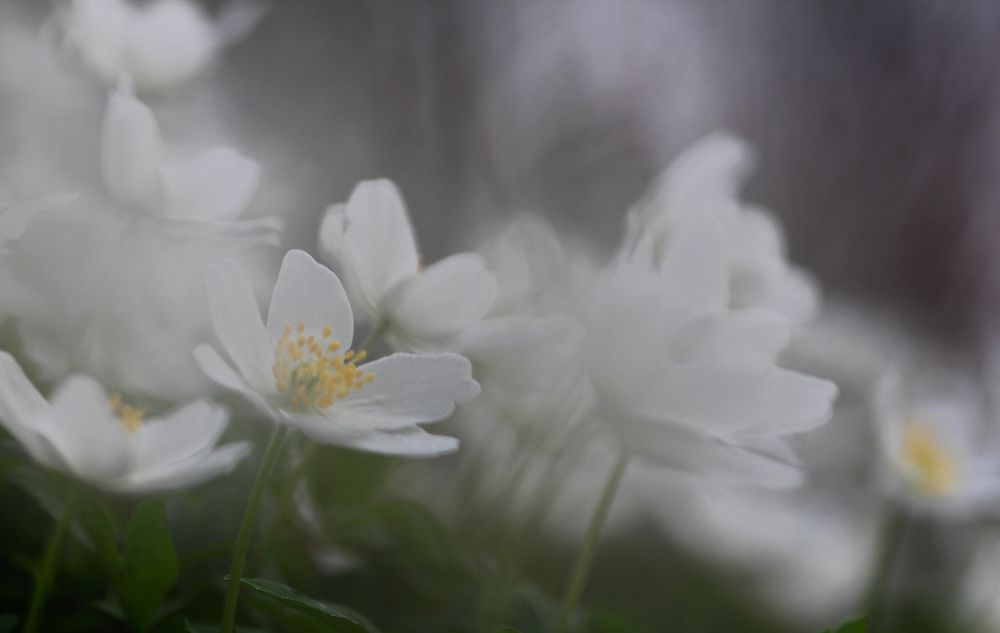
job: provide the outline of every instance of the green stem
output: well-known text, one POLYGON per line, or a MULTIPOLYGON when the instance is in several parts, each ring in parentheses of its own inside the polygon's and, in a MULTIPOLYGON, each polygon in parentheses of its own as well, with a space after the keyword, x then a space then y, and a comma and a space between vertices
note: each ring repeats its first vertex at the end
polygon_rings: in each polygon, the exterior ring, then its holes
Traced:
POLYGON ((273 547, 291 513, 291 505, 294 494, 307 472, 307 467, 314 450, 315 445, 311 443, 306 443, 303 449, 299 463, 289 477, 280 494, 278 502, 278 509, 269 526, 265 531, 251 565, 251 570, 261 567, 268 553, 273 547))
POLYGON ((228 580, 227 590, 222 619, 222 633, 234 633, 235 623, 242 575, 256 517, 266 484, 277 461, 283 441, 288 430, 285 425, 277 424, 271 436, 255 480, 244 512, 234 550, 228 580))
POLYGON ((591 518, 582 548, 577 558, 572 575, 564 596, 557 633, 566 633, 580 597, 585 586, 591 565, 596 555, 602 529, 608 516, 618 488, 629 461, 628 451, 623 448, 609 476, 598 504, 591 518))
POLYGON ((41 619, 43 607, 54 579, 55 569, 62 542, 71 524, 72 517, 75 512, 80 496, 80 485, 74 482, 67 498, 61 515, 53 530, 36 573, 36 580, 34 590, 22 630, 23 633, 35 633, 38 629, 41 619))
POLYGON ((869 584, 866 599, 866 609, 868 617, 868 632, 874 633, 882 628, 888 615, 888 606, 891 601, 890 593, 893 573, 908 522, 907 511, 890 501, 885 507, 885 513, 880 531, 878 559, 874 568, 869 584))

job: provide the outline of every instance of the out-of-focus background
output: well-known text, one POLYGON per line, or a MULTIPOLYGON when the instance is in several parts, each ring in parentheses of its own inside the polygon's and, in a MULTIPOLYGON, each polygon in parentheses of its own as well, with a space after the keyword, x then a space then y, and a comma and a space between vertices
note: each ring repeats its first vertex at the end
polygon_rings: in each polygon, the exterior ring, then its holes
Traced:
MULTIPOLYGON (((745 137, 757 151, 757 166, 744 196, 774 212, 784 224, 791 260, 816 276, 831 310, 819 326, 822 341, 789 356, 804 366, 841 382, 840 425, 825 434, 802 505, 811 517, 803 529, 800 513, 785 521, 783 501, 759 500, 713 505, 706 523, 663 530, 664 514, 623 494, 618 513, 643 517, 612 538, 594 573, 589 599, 635 616, 650 631, 773 630, 827 624, 855 610, 876 528, 867 513, 874 494, 864 494, 866 441, 838 429, 856 428, 881 355, 911 345, 980 367, 1000 309, 996 240, 1000 233, 1000 4, 981 0, 960 2, 796 3, 777 0, 679 0, 409 1, 344 2, 276 0, 259 24, 184 94, 166 98, 159 111, 164 129, 180 139, 199 139, 199 125, 263 164, 263 184, 252 206, 255 213, 283 216, 287 229, 281 246, 313 249, 325 206, 345 199, 359 179, 390 177, 404 192, 426 260, 477 246, 507 219, 524 212, 542 214, 563 234, 607 255, 620 240, 624 214, 658 172, 692 142, 720 128, 745 137), (747 588, 780 567, 795 569, 769 589, 784 611, 778 617, 747 588), (746 520, 742 502, 767 519, 745 533, 720 531, 716 540, 706 526, 746 520), (847 358, 853 383, 839 381, 837 352, 847 358), (774 541, 787 533, 801 548, 774 541), (861 321, 865 335, 843 334, 861 321), (838 511, 825 506, 826 497, 838 497, 838 511)), ((916 526, 912 577, 929 566, 928 584, 951 582, 969 552, 927 526, 916 526)), ((0 78, 0 172, 36 149, 23 112, 7 111, 13 89, 0 78)), ((572 538, 557 530, 540 539, 528 568, 538 584, 557 592, 574 547, 572 538)), ((41 28, 51 7, 35 0, 2 0, 0 38, 41 28)), ((344 580, 333 583, 346 602, 379 610, 387 607, 344 580)), ((510 544, 487 528, 464 525, 471 542, 501 551, 510 544)), ((667 487, 663 497, 696 504, 701 493, 667 487)), ((106 93, 94 87, 91 115, 98 122, 106 93)), ((21 60, 8 54, 0 68, 17 71, 21 60)), ((76 118, 63 114, 67 131, 79 127, 76 118)), ((333 552, 330 566, 352 567, 333 552)), ((451 485, 443 474, 426 487, 451 485)), ((18 50, 9 39, 0 51, 18 50)))
MULTIPOLYGON (((997 197, 996 182, 1000 9, 992 2, 937 3, 896 1, 854 6, 837 3, 628 1, 620 4, 586 0, 533 2, 280 2, 246 40, 225 58, 215 78, 232 97, 232 127, 247 139, 248 153, 287 159, 267 171, 272 183, 301 193, 292 203, 317 214, 331 200, 343 198, 357 179, 382 175, 396 179, 409 200, 423 244, 431 258, 505 212, 541 211, 561 225, 610 246, 617 240, 622 214, 655 173, 692 141, 721 127, 747 137, 759 151, 759 165, 748 196, 775 211, 786 224, 792 259, 817 274, 827 291, 906 307, 907 315, 947 336, 959 336, 974 324, 997 282, 990 275, 997 197)), ((313 225, 302 211, 302 241, 313 225)))
MULTIPOLYGON (((265 162, 265 184, 282 191, 281 214, 296 208, 289 244, 307 244, 325 205, 344 198, 358 179, 388 175, 405 191, 423 247, 430 259, 483 233, 482 224, 519 211, 541 211, 558 224, 607 246, 617 241, 622 214, 652 177, 687 145, 712 130, 727 129, 748 138, 760 154, 747 197, 774 210, 785 223, 792 259, 817 274, 830 296, 847 295, 907 308, 908 317, 956 337, 978 322, 996 284, 990 272, 996 189, 998 99, 995 42, 1000 26, 1000 8, 979 0, 957 4, 894 1, 862 6, 834 3, 642 1, 450 2, 320 2, 293 0, 274 3, 264 21, 224 56, 200 90, 225 94, 225 120, 241 149, 265 162)), ((41 21, 51 8, 45 3, 10 0, 7 14, 41 21)), ((15 133, 0 120, 5 146, 15 133)))

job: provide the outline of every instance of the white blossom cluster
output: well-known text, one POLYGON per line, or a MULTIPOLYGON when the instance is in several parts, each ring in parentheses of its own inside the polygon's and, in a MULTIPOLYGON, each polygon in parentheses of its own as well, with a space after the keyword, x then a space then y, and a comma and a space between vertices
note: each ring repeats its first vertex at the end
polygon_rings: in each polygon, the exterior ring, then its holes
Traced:
POLYGON ((530 481, 551 483, 560 467, 570 474, 551 494, 591 504, 616 455, 632 461, 617 515, 651 511, 678 538, 743 559, 771 561, 812 538, 824 543, 826 557, 809 559, 822 591, 835 596, 839 580, 859 588, 871 557, 871 524, 846 518, 816 520, 835 511, 819 502, 800 503, 793 490, 809 484, 810 438, 821 437, 835 410, 837 370, 792 360, 845 357, 871 374, 847 388, 871 427, 879 458, 875 479, 884 496, 917 512, 967 519, 1000 500, 1000 465, 978 434, 989 418, 981 390, 963 377, 917 379, 882 356, 871 360, 822 328, 828 322, 814 279, 791 263, 776 216, 741 197, 754 160, 749 144, 730 133, 714 133, 683 151, 630 209, 608 209, 624 218, 621 243, 602 259, 534 215, 517 217, 479 249, 424 263, 403 194, 390 179, 362 180, 342 202, 331 199, 308 250, 282 248, 289 209, 264 208, 255 200, 269 167, 223 139, 225 126, 214 126, 208 143, 177 124, 175 105, 264 14, 262 5, 234 0, 213 17, 189 0, 156 0, 137 6, 123 0, 71 0, 60 4, 37 37, 0 38, 0 59, 16 54, 24 68, 43 69, 45 76, 0 65, 0 115, 21 121, 25 136, 12 148, 0 148, 0 304, 8 329, 0 359, 0 424, 40 464, 112 492, 140 495, 186 487, 227 474, 252 452, 248 441, 218 444, 229 423, 229 409, 214 400, 236 395, 260 418, 318 443, 396 456, 431 457, 459 451, 459 437, 468 441, 483 472, 511 469, 512 437, 526 435, 545 461, 522 463, 530 481), (676 481, 754 490, 727 502, 680 499, 676 481), (454 436, 430 433, 422 426, 453 417, 454 436))

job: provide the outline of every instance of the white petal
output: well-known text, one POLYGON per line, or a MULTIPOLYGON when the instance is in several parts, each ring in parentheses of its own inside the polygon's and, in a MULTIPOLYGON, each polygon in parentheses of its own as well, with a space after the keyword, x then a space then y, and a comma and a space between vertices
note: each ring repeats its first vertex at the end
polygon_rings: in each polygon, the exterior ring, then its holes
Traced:
POLYGON ((339 243, 325 242, 324 247, 344 268, 352 268, 356 274, 360 292, 364 293, 371 304, 377 306, 388 291, 401 280, 417 272, 419 263, 414 233, 400 193, 391 181, 382 179, 360 182, 351 194, 344 211, 343 240, 339 243))
POLYGON ((274 344, 264 326, 259 308, 248 278, 234 261, 227 261, 209 269, 207 276, 208 299, 212 322, 217 336, 244 379, 257 391, 272 394, 275 390, 272 368, 274 363, 274 344))
POLYGON ((621 426, 626 443, 633 452, 669 468, 712 482, 733 486, 749 486, 779 489, 796 487, 803 481, 803 472, 796 456, 790 453, 785 443, 772 439, 734 444, 693 433, 672 425, 653 422, 632 420, 621 426))
POLYGON ((453 437, 431 434, 418 427, 409 427, 395 432, 384 433, 376 432, 361 437, 345 440, 342 445, 357 450, 388 455, 415 457, 432 457, 454 452, 459 448, 459 440, 453 437))
POLYGON ((105 488, 119 492, 135 494, 145 494, 179 489, 192 486, 232 471, 252 450, 252 444, 248 442, 234 442, 213 450, 201 452, 181 461, 175 462, 156 468, 138 470, 126 476, 104 484, 105 488))
POLYGON ((678 328, 690 318, 689 308, 659 276, 645 272, 634 262, 623 264, 594 291, 588 316, 587 331, 588 370, 595 385, 606 399, 630 402, 639 395, 652 375, 663 361, 664 356, 674 340, 678 328))
POLYGON ((333 338, 341 342, 343 349, 348 349, 353 341, 353 317, 350 305, 341 282, 333 272, 313 259, 310 255, 300 250, 291 250, 285 256, 273 292, 267 318, 267 330, 276 341, 287 324, 295 328, 300 322, 308 333, 320 333, 327 325, 333 329, 333 338))
POLYGON ((38 212, 53 209, 65 205, 76 198, 76 194, 63 194, 28 200, 4 200, 0 195, 0 240, 12 240, 20 238, 26 231, 31 216, 38 212))
POLYGON ((158 214, 163 217, 174 219, 215 221, 220 220, 233 220, 242 214, 251 200, 258 186, 260 169, 258 164, 227 147, 216 147, 185 161, 163 166, 159 171, 162 199, 158 214))
POLYGON ((664 276, 674 284, 688 301, 692 309, 698 311, 718 310, 729 304, 730 251, 729 238, 721 221, 712 214, 705 213, 700 215, 689 214, 677 222, 668 236, 668 242, 660 259, 660 269, 664 276))
POLYGON ((67 378, 57 389, 51 399, 53 409, 50 439, 62 455, 74 474, 96 484, 115 479, 127 473, 131 467, 128 432, 123 424, 113 413, 108 396, 101 386, 91 378, 77 375, 67 378))
POLYGON ((61 458, 46 437, 46 428, 52 415, 52 408, 27 378, 19 365, 8 353, 0 351, 0 422, 11 434, 36 459, 48 466, 58 467, 63 465, 61 458))
POLYGON ((67 40, 73 44, 86 65, 108 85, 113 84, 122 72, 124 64, 125 34, 134 11, 132 6, 121 0, 71 0, 63 15, 67 40))
POLYGON ((800 432, 816 428, 829 420, 832 414, 832 407, 838 393, 838 388, 833 382, 802 373, 779 368, 775 368, 769 372, 763 395, 762 407, 757 423, 751 430, 769 432, 775 431, 786 432, 800 432))
POLYGON ((574 336, 579 334, 579 325, 570 319, 561 317, 530 317, 512 316, 483 319, 474 324, 464 332, 458 342, 457 348, 460 353, 475 360, 486 360, 494 358, 520 357, 527 351, 556 338, 570 330, 574 336))
POLYGON ((346 204, 337 204, 329 206, 321 224, 319 235, 319 251, 323 259, 336 267, 350 301, 356 319, 361 322, 373 323, 380 318, 378 302, 381 297, 368 295, 363 287, 359 273, 356 267, 365 265, 365 259, 353 256, 353 246, 346 241, 346 204))
POLYGON ((824 380, 774 367, 719 365, 700 363, 667 364, 659 373, 648 376, 634 402, 633 412, 656 419, 670 420, 707 434, 723 436, 735 432, 789 432, 806 430, 819 425, 828 419, 837 390, 834 384, 824 380))
POLYGON ((717 133, 706 137, 691 146, 675 159, 654 184, 639 207, 647 209, 649 214, 701 212, 720 202, 735 200, 755 161, 752 150, 743 140, 728 133, 717 133))
POLYGON ((214 348, 203 343, 194 350, 194 357, 202 371, 212 380, 218 384, 241 394, 263 413, 276 421, 280 416, 268 402, 265 396, 251 386, 231 367, 221 358, 214 348))
POLYGON ((795 323, 801 323, 811 320, 818 312, 820 300, 817 285, 808 275, 799 270, 789 268, 782 276, 777 279, 764 305, 769 308, 787 316, 795 323))
POLYGON ((471 378, 471 363, 465 358, 456 354, 426 354, 420 355, 397 353, 362 366, 363 371, 374 373, 374 381, 334 404, 325 413, 332 421, 347 424, 362 424, 373 430, 388 430, 404 428, 413 424, 436 421, 449 417, 455 409, 455 404, 469 401, 480 392, 479 384, 471 378))
POLYGON ((208 400, 199 400, 186 404, 165 415, 147 419, 143 425, 132 434, 131 440, 135 469, 152 469, 167 466, 174 462, 185 460, 212 447, 226 428, 228 420, 228 414, 224 408, 208 400))
POLYGON ((496 298, 497 286, 492 274, 486 269, 483 259, 478 254, 466 253, 448 257, 434 264, 410 279, 402 288, 399 296, 393 300, 391 310, 393 323, 411 336, 417 338, 434 338, 454 336, 479 321, 488 313, 496 298))
POLYGON ((785 348, 791 337, 790 323, 787 319, 773 312, 757 309, 737 310, 700 316, 685 324, 679 331, 673 343, 671 357, 679 361, 758 363, 773 363, 778 354, 785 348))
POLYGON ((145 207, 155 198, 157 183, 156 174, 162 159, 163 148, 155 118, 148 107, 126 92, 119 90, 111 94, 103 125, 101 158, 104 177, 107 188, 118 199, 129 204, 145 207))
POLYGON ((357 438, 372 433, 372 429, 362 421, 347 419, 343 417, 336 419, 331 418, 327 413, 318 411, 304 412, 279 409, 283 422, 290 426, 297 428, 317 441, 333 445, 341 445, 350 438, 357 438))
POLYGON ((188 80, 203 69, 211 60, 216 48, 216 37, 214 27, 199 5, 188 0, 155 0, 137 11, 126 34, 127 56, 126 61, 140 89, 150 91, 169 90, 188 80))

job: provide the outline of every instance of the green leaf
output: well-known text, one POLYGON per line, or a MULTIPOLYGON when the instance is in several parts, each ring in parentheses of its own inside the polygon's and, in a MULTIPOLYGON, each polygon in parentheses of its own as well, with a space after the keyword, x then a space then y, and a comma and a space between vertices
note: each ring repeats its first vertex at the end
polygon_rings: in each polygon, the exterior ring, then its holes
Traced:
POLYGON ((97 553, 106 573, 111 577, 119 570, 121 563, 118 550, 117 537, 118 530, 111 515, 96 495, 90 493, 84 495, 79 512, 80 522, 84 527, 97 553))
POLYGON ((178 576, 178 568, 176 552, 167 526, 165 509, 162 503, 157 501, 148 501, 140 505, 133 514, 126 529, 124 553, 116 584, 117 592, 128 621, 138 630, 146 630, 178 576))
POLYGON ((846 621, 837 627, 832 629, 827 629, 821 633, 865 633, 868 628, 868 624, 867 617, 860 617, 852 620, 846 621))
POLYGON ((640 628, 637 624, 631 621, 623 614, 604 611, 598 611, 591 614, 588 620, 585 630, 591 633, 638 633, 646 630, 640 628))
POLYGON ((193 633, 193 629, 184 616, 179 613, 160 622, 152 629, 152 633, 193 633))
MULTIPOLYGON (((45 513, 49 515, 56 522, 61 515, 66 494, 65 486, 60 486, 62 479, 58 481, 33 463, 25 463, 12 468, 6 475, 6 479, 12 482, 34 499, 45 513)), ((79 542, 89 548, 94 548, 93 544, 89 537, 79 523, 75 522, 70 526, 70 532, 79 542)))
POLYGON ((321 621, 334 633, 377 633, 376 629, 363 617, 347 608, 319 601, 298 592, 280 583, 265 579, 252 579, 242 578, 242 583, 269 598, 298 612, 309 615, 321 621))
POLYGON ((13 631, 19 622, 18 616, 10 614, 0 615, 0 633, 9 633, 13 631))

